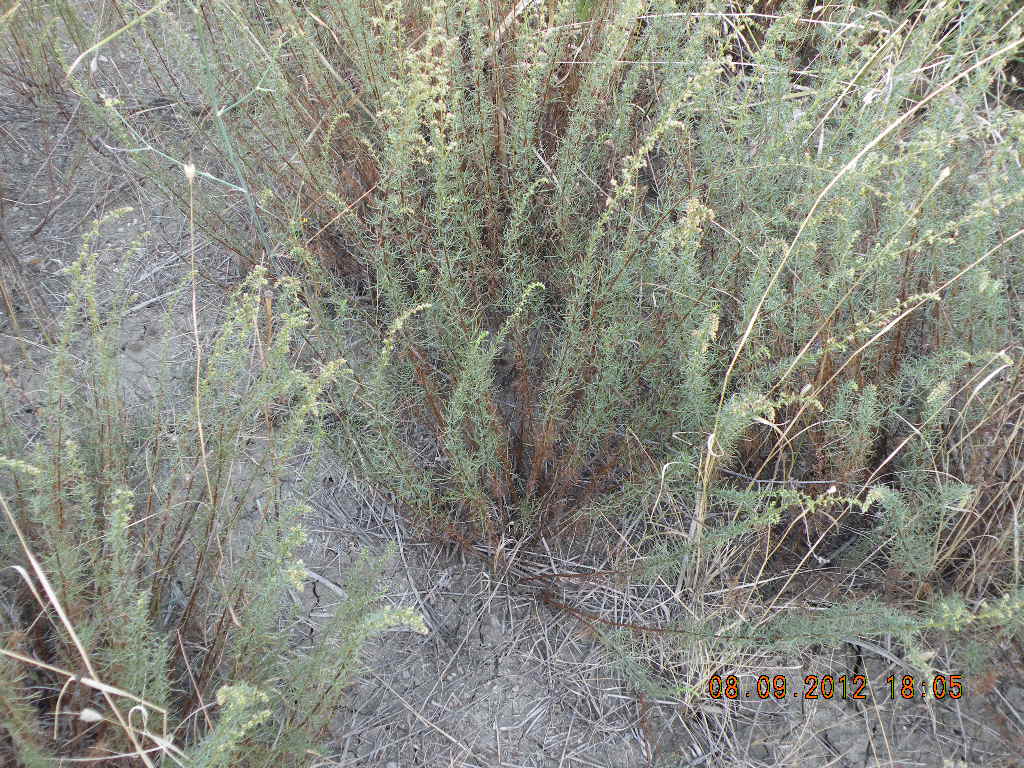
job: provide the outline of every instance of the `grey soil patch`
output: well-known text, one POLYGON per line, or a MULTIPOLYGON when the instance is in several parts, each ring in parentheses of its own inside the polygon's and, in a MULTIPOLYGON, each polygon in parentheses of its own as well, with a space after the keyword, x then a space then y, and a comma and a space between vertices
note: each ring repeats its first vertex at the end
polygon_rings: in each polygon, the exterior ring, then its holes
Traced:
POLYGON ((387 511, 387 504, 347 477, 337 482, 313 499, 320 521, 309 552, 311 570, 338 575, 355 554, 338 541, 395 550, 385 577, 392 602, 424 613, 430 632, 427 636, 395 629, 374 642, 366 654, 366 670, 353 688, 349 704, 336 720, 334 736, 339 751, 329 757, 334 765, 537 765, 647 765, 636 697, 610 671, 604 650, 584 635, 579 624, 557 616, 530 595, 517 594, 493 579, 479 561, 440 552, 436 545, 409 543, 404 524, 387 511))

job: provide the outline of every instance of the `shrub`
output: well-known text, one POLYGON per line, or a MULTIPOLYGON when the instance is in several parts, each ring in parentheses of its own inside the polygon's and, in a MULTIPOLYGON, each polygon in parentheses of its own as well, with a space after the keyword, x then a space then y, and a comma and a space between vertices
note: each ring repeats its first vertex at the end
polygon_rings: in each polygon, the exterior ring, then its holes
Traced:
MULTIPOLYGON (((411 521, 520 578, 544 580, 544 597, 589 622, 627 655, 629 667, 671 676, 687 696, 709 668, 754 649, 844 642, 853 636, 894 631, 910 645, 943 626, 948 590, 972 605, 1013 592, 1019 582, 1021 317, 1019 295, 1024 187, 1018 156, 1024 125, 1007 72, 1019 56, 1021 16, 1008 1, 910 3, 893 11, 854 3, 807 8, 799 2, 769 3, 756 13, 725 2, 525 3, 496 13, 491 5, 219 0, 202 6, 168 5, 116 38, 164 73, 185 122, 211 143, 202 158, 196 214, 207 230, 239 253, 297 278, 324 359, 350 358, 353 366, 326 395, 332 445, 393 496, 411 521), (586 548, 592 568, 646 580, 669 619, 625 589, 615 609, 570 605, 569 587, 548 573, 515 570, 514 556, 549 542, 586 548), (843 550, 860 556, 844 563, 851 587, 821 615, 784 608, 801 578, 843 550), (225 194, 241 202, 242 218, 226 215, 225 194), (660 615, 657 640, 642 635, 660 615)), ((148 126, 79 77, 74 83, 97 124, 130 147, 143 172, 181 196, 166 166, 190 156, 192 136, 148 126)), ((1018 631, 1019 613, 985 624, 987 631, 1018 631)))
MULTIPOLYGON (((411 617, 377 609, 376 565, 367 558, 352 567, 348 595, 311 643, 304 638, 290 590, 301 590, 307 575, 298 553, 305 536, 297 487, 307 484, 321 434, 320 393, 340 372, 336 364, 315 375, 296 367, 290 347, 308 321, 291 280, 279 283, 272 315, 263 300, 270 285, 260 269, 240 285, 207 353, 179 385, 168 355, 157 378, 163 383, 155 399, 139 402, 122 369, 121 332, 128 293, 113 286, 98 286, 100 222, 86 240, 81 257, 70 268, 70 291, 57 345, 51 351, 45 401, 29 418, 14 408, 16 391, 4 391, 0 400, 0 501, 5 519, 0 540, 0 560, 16 569, 5 576, 6 612, 0 622, 0 716, 18 759, 26 765, 46 765, 70 751, 100 759, 127 752, 152 766, 166 757, 193 765, 304 764, 306 750, 316 747, 357 664, 360 643, 390 624, 411 621, 411 617), (260 363, 254 371, 250 359, 258 350, 260 363)), ((167 311, 168 332, 185 306, 177 300, 167 311)), ((187 281, 175 296, 188 296, 187 281)))

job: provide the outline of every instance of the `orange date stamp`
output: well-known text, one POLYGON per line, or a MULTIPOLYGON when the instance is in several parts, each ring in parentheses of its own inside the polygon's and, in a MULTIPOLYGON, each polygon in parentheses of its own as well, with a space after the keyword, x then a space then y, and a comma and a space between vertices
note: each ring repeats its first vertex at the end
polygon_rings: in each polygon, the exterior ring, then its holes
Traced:
MULTIPOLYGON (((808 674, 801 680, 792 681, 785 675, 761 675, 745 680, 736 675, 713 675, 707 680, 706 691, 710 698, 717 700, 780 700, 792 698, 806 700, 868 700, 874 693, 865 675, 818 675, 808 674)), ((928 678, 908 675, 886 677, 879 691, 894 700, 933 699, 938 700, 962 698, 965 692, 962 675, 939 675, 928 678)))

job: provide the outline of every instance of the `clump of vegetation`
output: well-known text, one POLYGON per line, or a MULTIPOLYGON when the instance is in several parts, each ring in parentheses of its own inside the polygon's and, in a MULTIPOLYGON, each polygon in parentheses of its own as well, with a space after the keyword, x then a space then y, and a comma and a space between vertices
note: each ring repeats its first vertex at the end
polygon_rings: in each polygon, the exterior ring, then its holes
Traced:
MULTIPOLYGON (((181 200, 180 166, 196 164, 195 216, 207 232, 237 252, 243 271, 262 263, 280 280, 270 289, 308 308, 309 336, 321 360, 350 359, 329 387, 298 389, 330 418, 323 437, 398 503, 408 520, 526 582, 541 577, 544 599, 585 621, 617 650, 639 684, 689 699, 711 669, 773 649, 833 644, 893 632, 919 661, 940 634, 987 647, 995 636, 1019 633, 1022 372, 1023 116, 1017 82, 1024 15, 1012 2, 940 0, 902 5, 769 2, 756 12, 725 2, 519 3, 501 10, 481 3, 218 2, 161 4, 145 16, 117 1, 111 45, 133 50, 149 63, 183 124, 177 129, 143 123, 120 95, 60 62, 97 128, 128 148, 143 173, 181 200), (573 603, 570 585, 528 569, 524 553, 549 544, 579 549, 591 570, 650 585, 646 597, 593 606, 573 603), (791 599, 808 573, 828 564, 842 586, 800 612, 791 599), (197 157, 195 134, 209 141, 197 157)), ((76 36, 71 27, 52 23, 55 1, 13 16, 10 38, 76 36)))
MULTIPOLYGON (((415 623, 415 617, 379 608, 375 564, 370 558, 353 565, 347 596, 310 645, 304 635, 295 594, 308 578, 299 554, 305 535, 297 487, 307 484, 323 430, 319 399, 343 369, 337 364, 314 376, 294 366, 293 339, 309 323, 293 282, 279 282, 272 313, 262 299, 268 281, 261 270, 254 271, 239 287, 208 352, 182 392, 167 361, 155 399, 141 403, 128 401, 120 351, 126 292, 114 290, 112 307, 98 297, 99 238, 106 223, 98 222, 69 273, 70 293, 49 367, 45 402, 27 417, 15 389, 3 388, 0 411, 0 506, 3 516, 0 556, 13 567, 4 577, 4 614, 0 622, 0 712, 18 759, 27 766, 46 765, 86 743, 94 760, 133 755, 147 764, 264 765, 295 758, 316 747, 356 667, 362 641, 393 624, 415 623)), ((188 305, 179 301, 167 313, 168 329, 188 305)), ((188 297, 187 283, 176 294, 188 297)))

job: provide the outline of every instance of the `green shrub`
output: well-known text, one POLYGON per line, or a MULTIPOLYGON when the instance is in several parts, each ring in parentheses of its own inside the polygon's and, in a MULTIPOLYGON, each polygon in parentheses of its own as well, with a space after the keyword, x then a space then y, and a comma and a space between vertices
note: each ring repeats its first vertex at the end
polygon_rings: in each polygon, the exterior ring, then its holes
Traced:
MULTIPOLYGON (((40 766, 90 745, 95 759, 126 751, 153 765, 165 757, 197 766, 305 764, 305 750, 317 747, 357 664, 361 642, 393 623, 409 622, 411 617, 377 609, 376 566, 369 558, 351 568, 348 598, 321 628, 314 644, 299 641, 298 612, 288 590, 301 590, 306 577, 299 553, 305 535, 297 488, 308 483, 322 428, 319 398, 341 370, 337 364, 313 374, 296 366, 292 345, 309 322, 290 279, 271 285, 259 269, 240 285, 200 366, 176 381, 168 357, 157 377, 163 384, 153 400, 138 401, 137 387, 123 374, 120 335, 128 293, 98 283, 100 222, 69 271, 70 289, 58 344, 51 352, 45 400, 27 423, 12 390, 0 396, 0 504, 5 514, 0 559, 10 570, 4 587, 15 600, 0 623, 0 720, 21 763, 40 766), (54 721, 35 722, 43 711, 53 712, 54 721)), ((180 299, 168 310, 168 331, 185 307, 180 299)), ((188 296, 187 282, 176 297, 188 296)))
MULTIPOLYGON (((409 520, 504 569, 508 552, 586 541, 590 563, 651 580, 672 610, 656 641, 643 635, 656 613, 623 597, 630 627, 586 606, 569 606, 627 654, 627 666, 673 677, 683 694, 723 660, 759 649, 844 642, 851 635, 894 632, 910 645, 953 626, 934 619, 936 595, 951 591, 975 607, 1019 588, 1021 331, 1020 296, 1024 180, 1019 161, 1024 122, 1006 73, 1020 55, 1021 15, 1011 2, 939 0, 885 12, 876 4, 771 3, 763 14, 723 2, 557 2, 520 5, 496 16, 490 4, 217 0, 202 7, 172 3, 110 43, 135 50, 174 83, 184 121, 211 143, 197 164, 197 219, 246 263, 261 260, 298 280, 322 359, 349 358, 353 366, 321 400, 331 414, 330 444, 396 499, 409 520), (859 561, 843 560, 852 587, 821 616, 784 609, 801 578, 854 538, 859 561), (244 222, 225 213, 225 194, 243 203, 244 222), (881 572, 907 587, 883 594, 881 572), (614 547, 629 532, 628 557, 614 547)), ((131 147, 142 171, 181 198, 176 172, 193 150, 190 134, 151 130, 120 105, 84 100, 97 124, 131 147)), ((997 632, 1019 631, 1020 614, 1008 609, 1005 622, 975 622, 997 632)), ((549 579, 547 596, 569 587, 549 579)))

